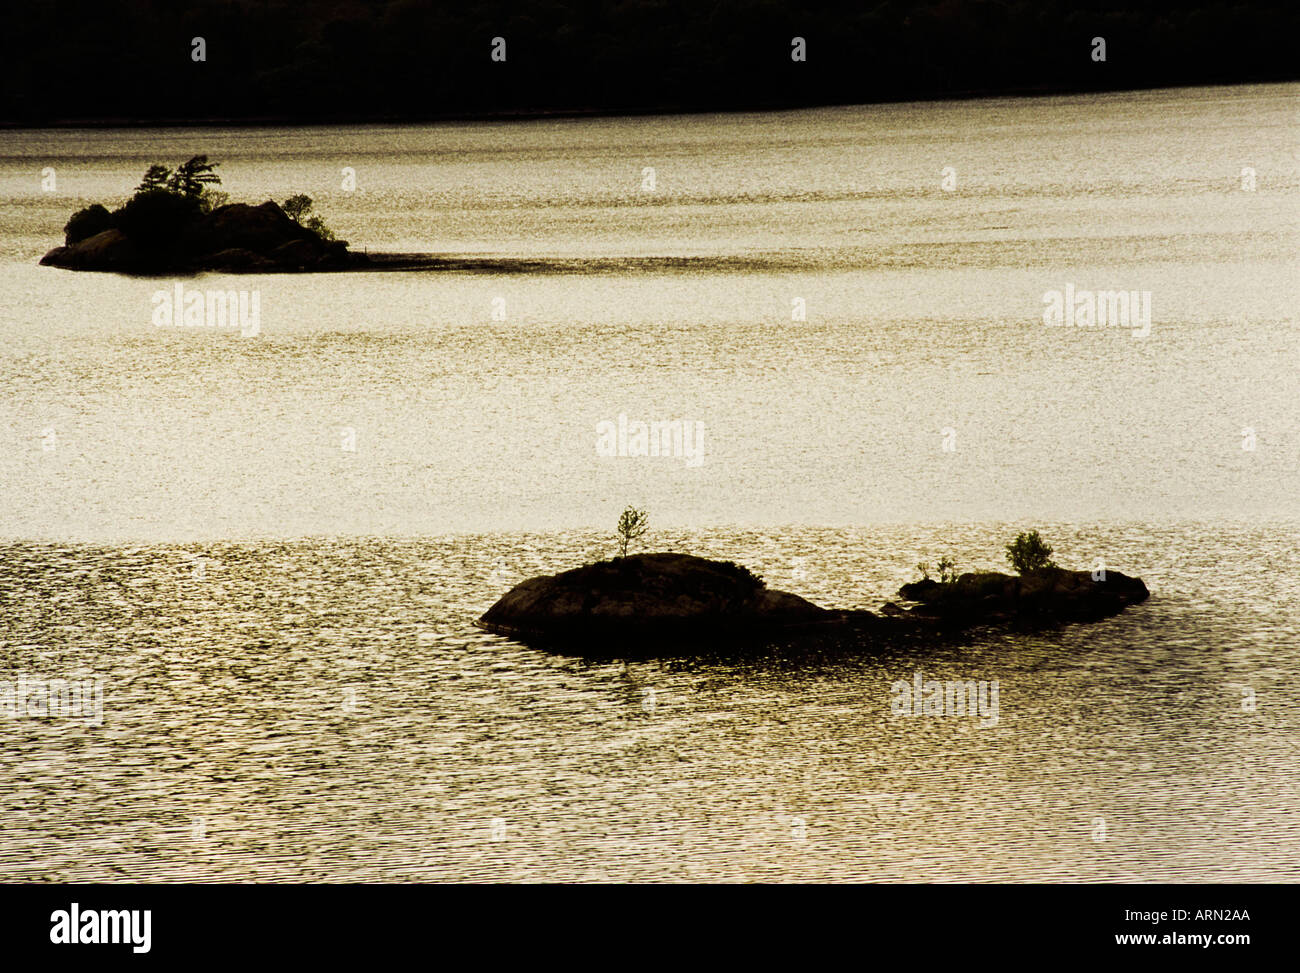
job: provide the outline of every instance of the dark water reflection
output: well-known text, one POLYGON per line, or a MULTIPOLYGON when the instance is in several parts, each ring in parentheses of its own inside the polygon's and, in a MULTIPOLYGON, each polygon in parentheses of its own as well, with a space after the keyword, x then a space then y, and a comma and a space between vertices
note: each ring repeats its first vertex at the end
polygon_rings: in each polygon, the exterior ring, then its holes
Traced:
MULTIPOLYGON (((1055 528, 1061 558, 1083 564, 1100 549, 1112 565, 1141 572, 1155 592, 1149 603, 1101 624, 909 652, 593 663, 536 651, 477 631, 471 621, 502 589, 540 566, 575 564, 605 543, 593 534, 106 548, 11 545, 4 549, 0 585, 7 622, 0 673, 91 674, 105 679, 104 725, 30 717, 6 722, 0 871, 7 879, 390 880, 1295 880, 1300 839, 1297 691, 1299 532, 1226 526, 1055 528), (999 680, 999 722, 891 716, 890 684, 919 670, 936 679, 999 680), (1201 565, 1183 555, 1212 541, 1218 557, 1201 565), (1243 686, 1256 692, 1256 711, 1242 712, 1243 686)), ((832 604, 877 603, 910 574, 908 563, 946 543, 940 529, 895 528, 870 531, 726 531, 660 536, 663 545, 757 564, 770 582, 832 604)), ((988 566, 1007 525, 968 528, 954 552, 962 564, 988 566)))

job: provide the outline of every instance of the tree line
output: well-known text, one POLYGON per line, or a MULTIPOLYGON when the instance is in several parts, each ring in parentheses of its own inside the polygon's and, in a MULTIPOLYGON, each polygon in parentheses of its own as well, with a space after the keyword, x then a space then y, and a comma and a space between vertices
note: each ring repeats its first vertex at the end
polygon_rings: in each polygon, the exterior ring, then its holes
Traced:
POLYGON ((617 4, 599 0, 373 0, 140 0, 128 6, 93 0, 49 0, 8 10, 0 45, 7 81, 0 89, 0 122, 32 124, 79 120, 427 118, 500 112, 735 108, 866 102, 979 93, 1077 90, 1295 79, 1300 66, 1292 48, 1300 26, 1300 6, 1284 2, 1057 0, 938 0, 919 3, 861 0, 626 0, 617 4), (1090 57, 1096 36, 1106 38, 1106 61, 1090 57), (803 38, 805 61, 792 58, 795 37, 803 38), (202 61, 192 42, 202 37, 202 61))

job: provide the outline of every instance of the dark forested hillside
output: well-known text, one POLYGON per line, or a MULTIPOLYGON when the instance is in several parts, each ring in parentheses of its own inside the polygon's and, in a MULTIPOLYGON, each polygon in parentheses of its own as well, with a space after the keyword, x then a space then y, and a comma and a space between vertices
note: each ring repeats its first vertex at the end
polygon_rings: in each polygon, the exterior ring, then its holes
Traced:
POLYGON ((950 0, 915 4, 845 0, 781 3, 770 0, 535 0, 516 2, 457 0, 142 0, 130 4, 95 0, 55 0, 10 8, 0 39, 4 81, 0 97, 0 121, 25 124, 72 120, 248 118, 418 118, 497 112, 770 106, 871 101, 1002 91, 1084 90, 1295 78, 1300 6, 1284 2, 1237 5, 1220 2, 1061 3, 1056 0, 950 0), (806 39, 806 61, 792 60, 794 37, 806 39), (1106 40, 1106 60, 1093 59, 1093 37, 1106 40), (492 59, 494 37, 505 39, 504 61, 492 59), (195 60, 192 40, 203 37, 205 60, 195 60))

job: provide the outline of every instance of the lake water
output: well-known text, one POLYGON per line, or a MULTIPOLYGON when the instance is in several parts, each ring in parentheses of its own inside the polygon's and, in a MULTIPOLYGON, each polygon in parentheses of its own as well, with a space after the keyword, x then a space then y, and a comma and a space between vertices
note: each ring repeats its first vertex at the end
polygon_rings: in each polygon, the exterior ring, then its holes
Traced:
POLYGON ((1300 414, 1295 377, 1300 363, 1300 85, 1275 85, 755 114, 336 128, 0 132, 0 607, 0 682, 37 677, 102 679, 103 718, 0 718, 0 878, 70 880, 1296 881, 1300 876, 1300 414), (1152 600, 1098 625, 973 641, 932 651, 585 664, 480 633, 472 621, 515 581, 613 553, 613 521, 628 502, 650 510, 649 546, 741 560, 781 587, 833 606, 877 607, 925 561, 951 553, 962 569, 1001 568, 1001 547, 1020 529, 1040 528, 1066 566, 1106 566, 1145 578, 1152 600), (74 208, 128 196, 147 164, 202 152, 220 161, 225 190, 252 203, 304 191, 353 249, 466 254, 466 271, 184 278, 183 288, 257 290, 261 333, 153 326, 154 294, 178 283, 36 267, 74 208), (931 678, 999 681, 998 721, 892 715, 892 683, 931 678), (1150 292, 1151 329, 1047 327, 1044 295, 1068 289, 1150 292), (597 424, 629 420, 700 423, 700 456, 598 456, 597 424))

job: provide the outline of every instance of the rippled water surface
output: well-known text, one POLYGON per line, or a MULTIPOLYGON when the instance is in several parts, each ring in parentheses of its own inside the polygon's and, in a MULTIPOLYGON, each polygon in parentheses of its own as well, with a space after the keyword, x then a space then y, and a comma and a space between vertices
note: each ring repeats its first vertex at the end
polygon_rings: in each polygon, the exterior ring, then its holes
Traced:
POLYGON ((714 116, 366 128, 7 132, 0 134, 0 686, 24 677, 103 679, 103 720, 0 719, 0 878, 27 880, 875 880, 1294 881, 1300 877, 1300 469, 1297 85, 714 116), (923 654, 770 650, 752 657, 584 663, 483 634, 472 621, 513 582, 611 553, 613 520, 628 501, 650 508, 651 546, 743 561, 778 586, 828 605, 878 607, 925 559, 994 570, 1015 531, 1038 526, 1068 566, 1106 565, 1146 579, 1153 598, 1113 620, 1039 635, 983 636, 923 654), (154 328, 151 295, 176 283, 37 268, 74 207, 124 198, 148 163, 198 153, 221 159, 226 190, 252 202, 304 190, 355 249, 464 253, 484 264, 461 272, 185 278, 183 287, 259 289, 262 333, 154 328), (1151 291, 1152 330, 1046 328, 1042 294, 1065 287, 1151 291), (892 715, 892 682, 934 678, 999 681, 998 723, 892 715), (596 424, 619 416, 703 423, 704 460, 597 456, 596 424), (357 191, 338 189, 343 166, 356 168, 357 191), (57 172, 57 193, 40 192, 45 166, 57 172))

